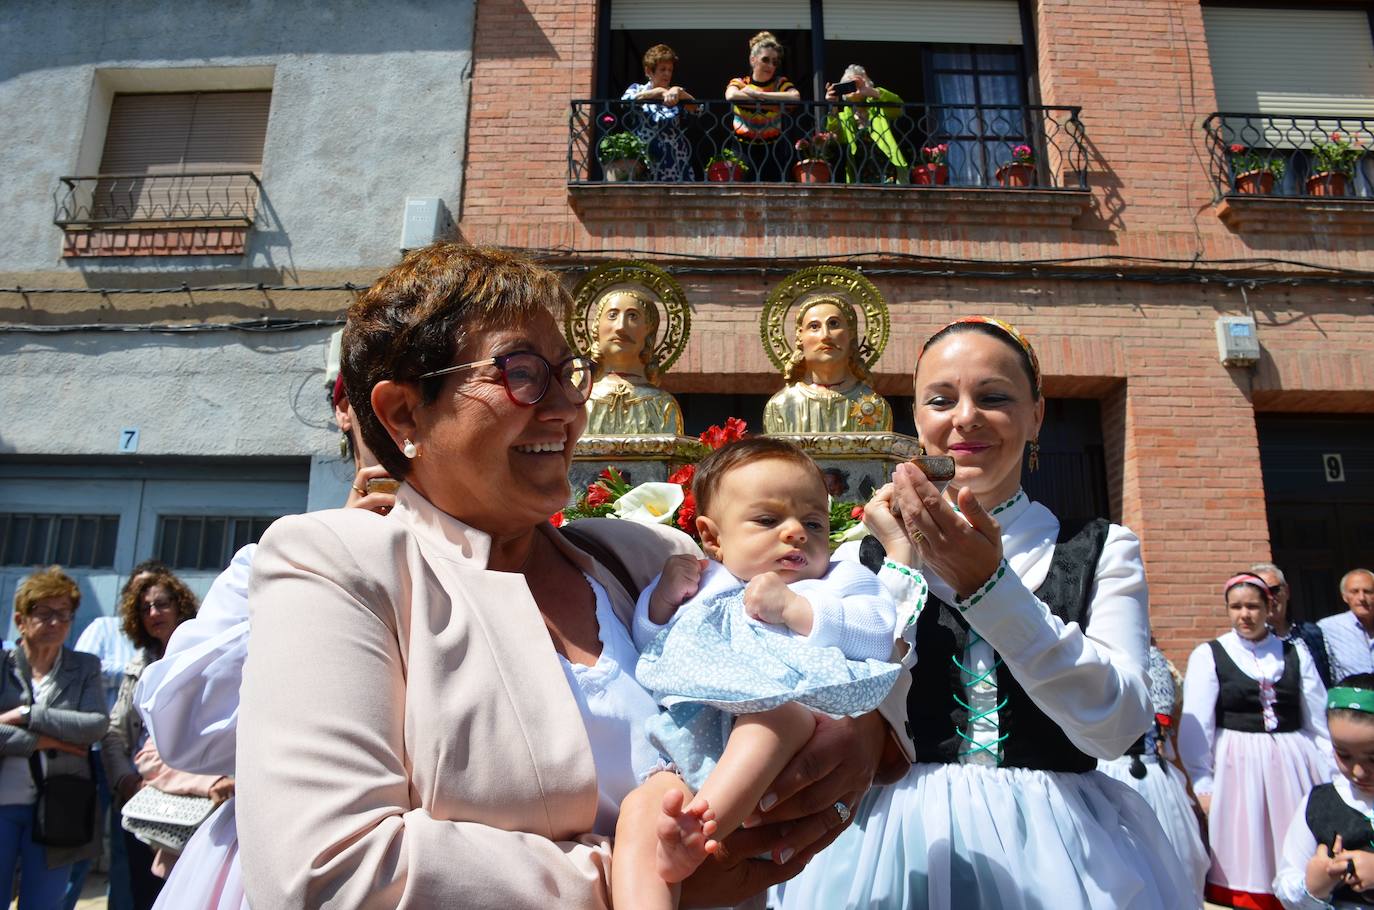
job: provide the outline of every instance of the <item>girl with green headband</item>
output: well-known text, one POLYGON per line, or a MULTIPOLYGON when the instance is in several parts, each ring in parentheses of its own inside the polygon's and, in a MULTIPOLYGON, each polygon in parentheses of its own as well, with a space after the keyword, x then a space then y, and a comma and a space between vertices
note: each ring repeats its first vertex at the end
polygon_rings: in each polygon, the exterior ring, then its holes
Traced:
POLYGON ((1327 721, 1336 765, 1340 772, 1333 782, 1315 787, 1302 802, 1287 831, 1275 886, 1276 894, 1288 910, 1318 910, 1322 908, 1353 908, 1374 906, 1374 674, 1363 673, 1346 677, 1327 693, 1327 721))

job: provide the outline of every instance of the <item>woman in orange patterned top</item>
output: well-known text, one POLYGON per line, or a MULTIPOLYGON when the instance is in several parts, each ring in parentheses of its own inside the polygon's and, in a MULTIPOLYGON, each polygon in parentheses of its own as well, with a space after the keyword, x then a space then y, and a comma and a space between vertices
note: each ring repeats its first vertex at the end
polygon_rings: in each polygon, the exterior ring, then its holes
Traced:
POLYGON ((732 144, 756 172, 756 179, 762 181, 782 181, 792 152, 787 144, 778 142, 783 127, 783 110, 781 105, 756 102, 800 101, 800 92, 779 70, 783 55, 782 47, 771 32, 761 31, 750 40, 750 75, 730 80, 724 97, 732 102, 734 137, 732 144))

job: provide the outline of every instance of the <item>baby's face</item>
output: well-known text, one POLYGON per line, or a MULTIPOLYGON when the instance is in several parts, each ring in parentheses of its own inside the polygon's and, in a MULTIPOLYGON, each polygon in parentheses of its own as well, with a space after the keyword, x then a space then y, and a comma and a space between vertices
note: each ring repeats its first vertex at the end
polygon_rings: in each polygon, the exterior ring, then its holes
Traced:
POLYGON ((817 470, 782 459, 773 458, 750 462, 723 475, 712 499, 711 511, 700 524, 705 547, 737 578, 747 581, 767 572, 777 572, 785 582, 823 577, 829 565, 829 510, 826 490, 817 470))

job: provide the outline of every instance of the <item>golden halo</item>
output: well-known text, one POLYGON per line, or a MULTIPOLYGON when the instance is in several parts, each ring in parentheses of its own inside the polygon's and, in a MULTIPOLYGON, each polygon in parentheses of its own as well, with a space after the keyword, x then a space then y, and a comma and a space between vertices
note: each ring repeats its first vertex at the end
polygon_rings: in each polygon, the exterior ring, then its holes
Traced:
POLYGON ((788 330, 793 321, 788 314, 796 307, 806 308, 813 298, 827 296, 839 298, 849 318, 861 313, 863 334, 858 346, 859 359, 866 369, 871 369, 881 355, 889 339, 890 321, 888 309, 880 292, 867 278, 857 271, 836 266, 815 266, 792 273, 770 292, 761 315, 760 329, 765 352, 775 367, 780 371, 784 369, 794 351, 794 339, 789 336, 788 330))
POLYGON ((596 311, 600 302, 607 294, 617 291, 636 291, 656 304, 660 310, 659 317, 658 339, 651 353, 651 362, 659 372, 664 372, 683 354, 690 331, 690 311, 684 291, 674 278, 661 268, 646 263, 626 262, 612 262, 595 268, 584 277, 574 290, 574 302, 565 315, 564 333, 568 342, 578 353, 587 354, 596 340, 596 311))

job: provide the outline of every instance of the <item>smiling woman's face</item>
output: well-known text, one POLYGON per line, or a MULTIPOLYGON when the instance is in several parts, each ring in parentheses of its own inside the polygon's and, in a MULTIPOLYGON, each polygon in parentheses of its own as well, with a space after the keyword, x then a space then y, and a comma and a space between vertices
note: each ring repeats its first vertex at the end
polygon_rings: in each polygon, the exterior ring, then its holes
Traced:
POLYGON ((1019 487, 1023 454, 1029 441, 1038 435, 1044 412, 1043 399, 1037 399, 1018 355, 1009 343, 981 332, 968 331, 948 335, 925 350, 920 360, 916 377, 915 421, 927 455, 953 455, 956 471, 951 488, 969 487, 978 498, 999 501, 1012 497, 1019 487))

